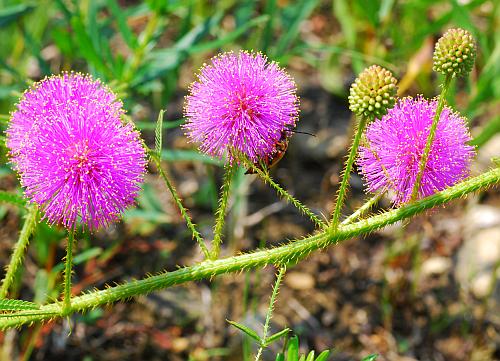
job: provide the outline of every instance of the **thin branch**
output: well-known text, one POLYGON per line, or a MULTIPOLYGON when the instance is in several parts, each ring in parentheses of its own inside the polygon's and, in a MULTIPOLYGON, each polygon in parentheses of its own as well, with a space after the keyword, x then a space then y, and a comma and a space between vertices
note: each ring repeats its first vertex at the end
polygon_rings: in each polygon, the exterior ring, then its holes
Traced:
MULTIPOLYGON (((280 266, 299 261, 308 256, 313 251, 337 244, 347 239, 366 234, 386 226, 411 217, 434 207, 464 196, 469 193, 495 185, 500 182, 500 168, 496 168, 428 197, 392 210, 364 219, 346 226, 341 226, 335 231, 325 229, 319 233, 300 240, 295 240, 277 247, 213 261, 209 260, 170 272, 165 272, 157 275, 96 291, 91 292, 72 298, 71 307, 72 312, 83 311, 114 302, 192 281, 211 278, 217 275, 247 270, 273 264, 280 266)), ((0 315, 0 329, 18 327, 24 324, 43 321, 61 317, 62 309, 60 303, 51 303, 40 307, 39 311, 34 310, 14 312, 7 315, 0 315)))
POLYGON ((240 157, 248 168, 252 169, 256 173, 257 173, 262 180, 266 183, 270 184, 277 192, 281 196, 287 201, 293 205, 298 209, 304 214, 308 216, 319 228, 323 228, 327 225, 308 208, 290 194, 272 179, 268 173, 256 166, 245 157, 240 157))
POLYGON ((167 175, 161 166, 161 163, 155 151, 148 149, 149 156, 154 162, 158 170, 161 177, 164 181, 167 187, 171 193, 174 200, 181 213, 181 214, 185 221, 187 226, 191 232, 193 237, 197 242, 199 246, 204 254, 206 259, 210 259, 210 253, 202 238, 200 234, 197 230, 188 213, 187 209, 183 206, 182 201, 178 194, 176 190, 170 181, 167 175))

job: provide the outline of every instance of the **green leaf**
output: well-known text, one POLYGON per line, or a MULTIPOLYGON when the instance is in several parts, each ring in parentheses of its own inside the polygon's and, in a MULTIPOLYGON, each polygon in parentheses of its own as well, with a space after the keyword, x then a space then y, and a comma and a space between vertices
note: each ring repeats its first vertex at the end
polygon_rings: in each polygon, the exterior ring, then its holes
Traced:
POLYGON ((389 15, 390 14, 395 2, 394 0, 382 0, 378 15, 379 15, 379 21, 382 22, 386 19, 389 15))
POLYGON ((84 24, 79 16, 73 16, 71 19, 71 25, 75 35, 76 36, 75 43, 78 44, 80 50, 84 58, 92 65, 98 70, 103 73, 108 73, 107 69, 101 58, 94 47, 93 43, 89 35, 86 31, 84 24))
POLYGON ((169 149, 161 151, 162 159, 163 160, 171 162, 178 161, 189 161, 198 162, 220 166, 224 165, 222 161, 216 158, 213 158, 194 150, 173 150, 169 149))
POLYGON ((29 310, 37 310, 41 307, 40 306, 32 302, 14 299, 1 299, 0 302, 0 311, 8 311, 29 310))
POLYGON ((307 361, 305 359, 305 355, 301 355, 299 359, 299 361, 307 361))
MULTIPOLYGON (((94 258, 98 256, 103 252, 102 248, 97 247, 93 247, 80 253, 74 257, 73 262, 74 266, 82 263, 90 259, 94 258)), ((57 273, 62 271, 65 267, 64 263, 58 263, 52 270, 53 273, 57 273)))
POLYGON ((314 361, 315 352, 313 349, 308 355, 306 359, 305 357, 305 361, 314 361))
POLYGON ((338 21, 341 27, 343 36, 348 47, 354 49, 357 35, 357 30, 355 24, 355 17, 350 6, 349 1, 345 0, 338 0, 333 2, 333 10, 334 14, 338 21))
POLYGON ((57 26, 52 29, 51 33, 51 37, 60 52, 66 56, 71 57, 74 53, 74 47, 72 43, 71 36, 68 30, 64 27, 60 26, 60 27, 57 26))
POLYGON ((40 304, 44 304, 50 296, 49 287, 49 276, 47 271, 43 268, 37 271, 35 277, 34 286, 33 284, 34 295, 33 299, 36 303, 40 304))
POLYGON ((162 145, 162 138, 163 124, 164 110, 160 110, 157 121, 155 132, 155 151, 161 161, 162 145))
POLYGON ((274 35, 273 26, 276 19, 275 13, 277 9, 277 0, 267 0, 265 8, 265 14, 269 17, 267 22, 262 36, 261 35, 261 40, 262 44, 261 48, 264 53, 266 53, 272 41, 274 35))
POLYGON ((248 327, 239 323, 230 320, 226 320, 228 323, 237 328, 244 333, 255 340, 260 344, 261 343, 261 339, 260 337, 255 331, 248 327))
POLYGON ((500 132, 500 116, 498 116, 488 122, 479 135, 474 138, 470 143, 472 145, 478 147, 480 147, 490 140, 495 135, 500 132))
POLYGON ((102 29, 98 22, 99 14, 100 11, 103 6, 99 1, 89 1, 88 4, 85 15, 79 13, 80 17, 82 21, 86 20, 86 32, 88 35, 97 54, 99 54, 101 58, 105 58, 102 56, 101 41, 102 29))
POLYGON ((17 4, 19 5, 14 5, 0 10, 0 28, 4 27, 17 20, 22 16, 30 12, 34 9, 34 6, 29 4, 17 4))
POLYGON ((242 35, 247 34, 250 29, 261 23, 265 22, 269 20, 269 15, 261 15, 249 21, 245 24, 236 29, 230 33, 222 37, 212 41, 210 41, 196 45, 188 49, 189 54, 208 51, 219 48, 228 43, 232 42, 242 35))
POLYGON ((22 197, 19 195, 4 191, 0 191, 0 202, 4 202, 20 206, 25 206, 26 204, 26 200, 22 197))
POLYGON ((287 335, 291 330, 288 328, 286 328, 270 336, 265 340, 265 344, 266 346, 270 344, 280 338, 287 335))
POLYGON ((299 359, 299 344, 298 337, 294 335, 289 341, 287 352, 287 361, 298 361, 299 359))
POLYGON ((377 359, 378 355, 376 354, 372 354, 368 356, 367 356, 360 361, 375 361, 377 359))
POLYGON ((280 353, 278 353, 276 357, 276 360, 274 361, 285 361, 285 359, 284 354, 280 353))
POLYGON ((129 48, 133 50, 138 47, 137 39, 134 34, 128 26, 126 17, 124 11, 119 6, 116 0, 108 0, 107 2, 109 10, 110 10, 112 15, 116 22, 121 35, 123 39, 129 48))
POLYGON ((168 71, 175 69, 190 55, 195 44, 203 37, 208 34, 211 29, 219 24, 224 14, 222 12, 218 12, 201 24, 197 26, 183 36, 175 43, 173 47, 152 51, 145 55, 145 60, 142 66, 139 68, 131 82, 131 86, 136 86, 158 78, 168 71))
POLYGON ((330 351, 328 350, 324 350, 324 351, 320 353, 318 357, 317 357, 315 361, 327 361, 328 358, 330 354, 330 351))
MULTIPOLYGON (((171 121, 167 121, 163 122, 162 127, 164 129, 170 129, 175 128, 185 123, 186 119, 185 118, 181 118, 181 119, 171 121)), ((150 130, 155 129, 156 131, 157 124, 149 121, 136 121, 135 123, 138 128, 142 130, 150 130)))
POLYGON ((291 13, 287 20, 290 20, 284 22, 284 26, 286 31, 279 41, 274 55, 278 57, 284 55, 287 49, 298 35, 302 21, 307 18, 318 4, 320 2, 317 0, 303 0, 297 5, 288 7, 291 13))

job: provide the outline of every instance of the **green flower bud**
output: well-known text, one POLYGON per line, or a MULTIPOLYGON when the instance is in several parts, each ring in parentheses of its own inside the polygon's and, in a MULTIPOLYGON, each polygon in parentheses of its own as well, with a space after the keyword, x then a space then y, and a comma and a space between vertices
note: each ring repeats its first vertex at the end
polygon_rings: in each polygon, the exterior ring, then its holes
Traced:
POLYGON ((351 86, 350 90, 350 94, 348 98, 350 106, 349 107, 351 111, 360 116, 364 116, 371 120, 381 117, 386 114, 388 110, 394 106, 397 89, 396 85, 397 81, 393 76, 391 72, 377 65, 373 65, 363 71, 351 86))
POLYGON ((450 29, 440 38, 436 44, 433 59, 434 64, 433 69, 438 72, 444 75, 450 74, 454 77, 463 76, 467 75, 472 69, 476 55, 476 47, 474 39, 470 33, 463 29, 458 28, 456 29, 450 29))

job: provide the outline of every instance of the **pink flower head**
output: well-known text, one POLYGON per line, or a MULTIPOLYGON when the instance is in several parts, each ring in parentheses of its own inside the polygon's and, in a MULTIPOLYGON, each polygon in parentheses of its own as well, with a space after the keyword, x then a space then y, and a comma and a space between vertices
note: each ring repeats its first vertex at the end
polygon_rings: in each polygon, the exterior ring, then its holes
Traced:
MULTIPOLYGON (((360 147, 358 164, 367 183, 368 191, 391 190, 397 194, 393 202, 398 205, 409 201, 419 168, 419 164, 425 148, 428 136, 437 105, 437 100, 427 100, 421 97, 414 99, 410 97, 401 100, 380 120, 376 120, 368 126, 366 133, 367 145, 360 147)), ((422 198, 453 185, 468 176, 470 163, 475 154, 474 148, 466 143, 471 139, 467 128, 465 119, 448 107, 443 108, 418 192, 418 197, 422 198)))
POLYGON ((96 229, 118 219, 121 212, 128 206, 133 204, 142 183, 146 162, 145 153, 139 133, 129 124, 122 124, 122 104, 111 91, 97 80, 80 74, 66 73, 41 80, 25 93, 13 113, 7 133, 7 143, 14 168, 18 172, 27 197, 33 203, 39 205, 49 223, 56 223, 72 229, 78 220, 91 229, 96 229))
POLYGON ((231 149, 244 154, 254 162, 267 158, 271 158, 284 131, 294 127, 298 116, 298 99, 296 95, 296 86, 290 76, 275 63, 270 61, 262 54, 241 51, 237 54, 230 52, 221 54, 211 59, 211 64, 203 66, 196 81, 191 86, 190 93, 186 98, 185 115, 188 119, 184 127, 189 138, 193 141, 199 143, 201 151, 220 158, 227 154, 230 162, 234 159, 231 149))

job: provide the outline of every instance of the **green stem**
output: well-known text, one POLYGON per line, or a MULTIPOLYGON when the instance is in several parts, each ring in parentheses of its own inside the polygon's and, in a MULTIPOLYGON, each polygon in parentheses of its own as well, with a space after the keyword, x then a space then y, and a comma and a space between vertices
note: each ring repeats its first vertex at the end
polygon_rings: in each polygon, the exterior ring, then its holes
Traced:
POLYGON ((15 245, 7 270, 0 289, 0 299, 3 299, 7 297, 9 289, 14 281, 18 270, 23 261, 30 237, 36 227, 38 211, 36 206, 33 205, 29 207, 23 227, 20 233, 19 238, 15 245))
POLYGON ((269 174, 265 171, 256 166, 245 157, 241 157, 238 159, 242 159, 247 167, 257 173, 262 180, 266 183, 270 184, 276 191, 280 195, 287 201, 298 209, 304 214, 308 216, 319 228, 323 228, 327 225, 308 208, 290 194, 272 179, 269 174))
POLYGON ((128 84, 134 75, 136 71, 139 67, 143 59, 144 55, 149 43, 157 28, 160 18, 159 14, 155 11, 154 11, 141 35, 140 43, 133 53, 131 62, 124 72, 123 83, 128 84))
POLYGON ((176 190, 170 181, 167 175, 161 166, 160 160, 157 154, 152 150, 148 149, 149 156, 154 162, 162 179, 163 179, 181 213, 181 214, 193 236, 197 242, 203 253, 206 259, 210 259, 210 253, 203 240, 200 234, 197 230, 188 213, 187 209, 183 206, 182 201, 178 194, 176 190))
POLYGON ((420 188, 421 182, 427 162, 430 151, 435 135, 440 116, 445 104, 446 98, 450 85, 452 78, 453 78, 451 74, 447 74, 439 98, 437 107, 427 139, 427 142, 421 160, 420 158, 419 168, 414 185, 412 190, 411 201, 414 201, 418 196, 418 192, 420 188))
POLYGON ((255 359, 255 361, 259 361, 265 346, 265 341, 266 341, 270 323, 274 309, 274 307, 282 279, 286 271, 286 266, 281 266, 275 282, 269 304, 263 329, 262 342, 255 359))
POLYGON ((74 229, 70 229, 68 232, 68 238, 67 242, 65 263, 64 282, 64 296, 63 303, 62 316, 68 316, 71 312, 71 282, 73 262, 73 256, 74 234, 74 229))
MULTIPOLYGON (((399 221, 413 216, 433 207, 444 204, 454 199, 460 198, 471 192, 486 188, 500 183, 500 168, 496 168, 433 195, 398 208, 359 221, 346 226, 341 226, 336 230, 326 229, 319 233, 303 239, 291 241, 280 246, 213 261, 209 260, 170 272, 166 272, 135 281, 131 281, 120 285, 84 294, 73 298, 71 304, 71 312, 85 311, 99 306, 145 294, 191 281, 211 278, 217 275, 235 272, 239 272, 254 268, 260 268, 270 264, 281 266, 301 260, 308 256, 313 251, 337 244, 344 240, 363 235, 399 221)), ((0 329, 15 327, 28 323, 43 321, 63 316, 61 306, 58 302, 41 306, 40 310, 19 311, 6 315, 0 315, 0 329)))
POLYGON ((377 203, 384 193, 385 192, 380 192, 378 193, 377 193, 371 198, 367 201, 353 213, 340 224, 342 225, 346 225, 351 223, 361 216, 367 211, 376 203, 377 203))
POLYGON ((331 231, 337 229, 339 224, 340 214, 344 203, 344 199, 346 195, 347 189, 352 168, 357 152, 363 132, 367 121, 365 117, 361 117, 358 125, 357 129, 348 158, 346 162, 340 187, 338 192, 337 199, 330 227, 331 231))
POLYGON ((214 228, 214 236, 212 245, 212 253, 210 259, 214 260, 218 258, 220 252, 220 248, 222 241, 222 234, 226 212, 229 197, 229 193, 234 172, 237 167, 233 164, 227 163, 225 166, 225 171, 218 208, 216 212, 216 220, 214 228))

